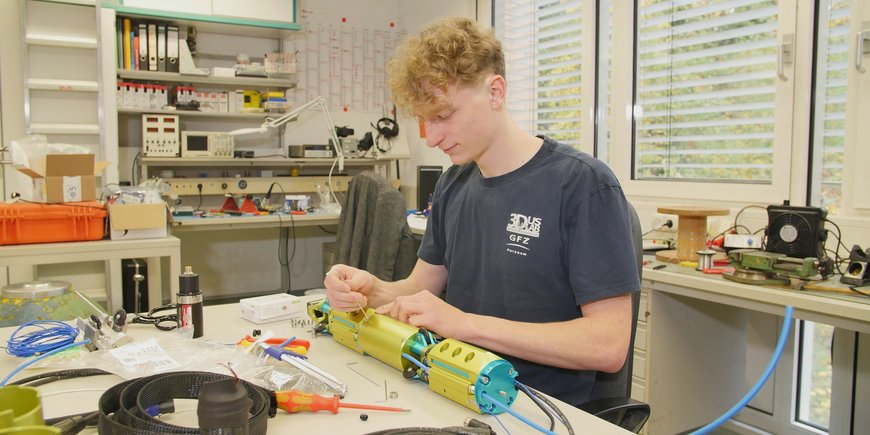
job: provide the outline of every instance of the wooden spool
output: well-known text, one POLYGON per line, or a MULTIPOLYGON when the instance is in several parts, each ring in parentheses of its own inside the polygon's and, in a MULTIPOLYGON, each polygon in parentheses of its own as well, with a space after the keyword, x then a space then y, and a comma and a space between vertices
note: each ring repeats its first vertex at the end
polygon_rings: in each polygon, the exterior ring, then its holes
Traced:
POLYGON ((697 251, 706 248, 707 228, 707 216, 725 216, 729 214, 729 210, 725 209, 690 206, 671 206, 669 207, 658 207, 658 213, 678 215, 678 220, 677 250, 671 250, 659 251, 656 255, 656 260, 674 263, 678 263, 682 261, 698 261, 697 251))

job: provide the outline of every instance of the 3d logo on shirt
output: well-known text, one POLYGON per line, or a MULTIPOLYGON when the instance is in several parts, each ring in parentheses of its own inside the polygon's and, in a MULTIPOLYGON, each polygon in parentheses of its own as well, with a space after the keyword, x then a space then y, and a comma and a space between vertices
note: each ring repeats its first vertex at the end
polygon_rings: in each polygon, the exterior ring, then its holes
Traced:
POLYGON ((512 213, 506 229, 510 234, 508 235, 507 252, 524 256, 530 251, 529 243, 532 237, 536 238, 540 236, 541 222, 541 218, 537 217, 532 217, 517 213, 512 213))

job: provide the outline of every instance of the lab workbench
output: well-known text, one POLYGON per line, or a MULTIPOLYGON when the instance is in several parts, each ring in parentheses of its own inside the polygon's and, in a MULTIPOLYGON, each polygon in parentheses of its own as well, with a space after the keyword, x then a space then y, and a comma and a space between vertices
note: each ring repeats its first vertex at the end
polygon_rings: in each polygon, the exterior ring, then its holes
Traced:
MULTIPOLYGON (((308 361, 348 385, 348 391, 343 401, 406 408, 411 412, 383 412, 340 408, 337 414, 326 412, 289 414, 279 410, 278 415, 268 421, 268 433, 321 433, 325 427, 328 433, 361 434, 396 428, 461 426, 465 419, 474 418, 489 424, 497 433, 537 433, 534 429, 507 413, 496 416, 479 414, 430 390, 423 381, 403 379, 402 373, 372 357, 359 354, 334 341, 331 337, 322 335, 315 337, 304 327, 297 327, 289 320, 259 325, 241 319, 237 303, 204 307, 204 336, 196 341, 206 340, 219 344, 235 343, 256 328, 274 333, 276 337, 294 336, 311 340, 308 361), (360 418, 361 412, 369 415, 365 421, 360 418)), ((54 417, 95 410, 101 391, 123 380, 120 376, 113 375, 56 382, 38 387, 43 396, 42 404, 46 418, 54 417)), ((553 399, 562 412, 566 415, 577 433, 612 434, 625 434, 630 433, 558 400, 553 399)), ((520 392, 511 409, 538 425, 549 427, 548 417, 527 397, 520 392)), ((167 417, 179 425, 196 426, 196 404, 186 404, 167 417)), ((143 339, 173 332, 161 332, 149 325, 129 324, 127 332, 133 339, 143 339)), ((0 373, 4 376, 22 361, 4 353, 0 358, 0 373)), ((20 372, 13 380, 50 369, 42 368, 20 372)), ((14 328, 0 328, 0 339, 5 343, 14 328)), ((558 435, 568 433, 557 421, 555 431, 558 435)), ((308 295, 305 299, 317 299, 308 295)))
POLYGON ((205 218, 195 217, 174 217, 173 232, 200 231, 218 231, 234 229, 250 229, 304 226, 329 225, 337 225, 340 214, 320 212, 300 215, 280 213, 264 215, 242 215, 238 216, 228 215, 220 217, 209 217, 205 218))
POLYGON ((870 298, 856 293, 852 295, 836 292, 792 289, 776 286, 752 285, 730 281, 719 275, 704 274, 691 268, 670 264, 658 270, 652 268, 665 263, 653 261, 648 255, 649 262, 643 271, 643 294, 636 345, 635 382, 640 381, 644 395, 637 398, 648 402, 653 411, 647 429, 650 435, 676 433, 700 426, 718 417, 741 399, 747 391, 747 350, 752 343, 753 332, 749 319, 750 313, 765 313, 783 317, 786 306, 792 306, 795 320, 807 320, 865 334, 870 333, 870 298))

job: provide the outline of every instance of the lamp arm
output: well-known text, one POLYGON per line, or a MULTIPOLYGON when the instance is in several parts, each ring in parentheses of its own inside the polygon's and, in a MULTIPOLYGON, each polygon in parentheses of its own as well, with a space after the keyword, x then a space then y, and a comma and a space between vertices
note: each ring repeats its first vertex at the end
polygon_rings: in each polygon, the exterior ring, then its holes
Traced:
POLYGON ((338 162, 338 168, 340 172, 344 170, 344 158, 342 149, 337 135, 335 131, 335 126, 331 117, 326 103, 326 99, 322 96, 318 96, 293 110, 276 118, 268 119, 256 128, 246 128, 230 131, 229 134, 234 136, 257 133, 264 133, 270 129, 278 128, 291 121, 299 117, 300 114, 318 105, 326 120, 329 136, 332 141, 334 149, 338 162))
POLYGON ((335 125, 329 113, 325 99, 321 96, 316 99, 320 106, 326 120, 330 138, 331 138, 338 162, 338 169, 340 173, 344 170, 344 158, 342 149, 335 129, 335 125))
POLYGON ((294 120, 302 113, 317 105, 322 103, 324 97, 320 96, 277 118, 270 119, 264 122, 260 127, 271 128, 277 128, 282 126, 288 122, 294 120))

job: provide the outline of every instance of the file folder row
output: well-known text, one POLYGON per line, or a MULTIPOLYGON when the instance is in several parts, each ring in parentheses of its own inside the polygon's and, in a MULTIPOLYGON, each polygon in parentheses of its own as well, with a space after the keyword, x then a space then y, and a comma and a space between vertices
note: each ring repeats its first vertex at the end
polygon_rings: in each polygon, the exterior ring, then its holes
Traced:
POLYGON ((179 42, 186 43, 179 40, 179 29, 177 25, 148 22, 135 22, 128 18, 118 18, 117 23, 117 56, 119 69, 175 72, 179 72, 179 42))

